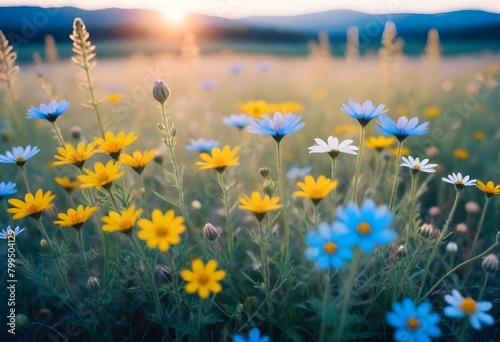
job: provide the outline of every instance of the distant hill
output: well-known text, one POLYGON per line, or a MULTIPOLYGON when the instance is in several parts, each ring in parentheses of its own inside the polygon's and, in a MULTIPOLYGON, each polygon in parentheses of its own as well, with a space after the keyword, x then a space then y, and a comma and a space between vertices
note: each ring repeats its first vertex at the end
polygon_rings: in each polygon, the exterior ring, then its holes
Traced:
POLYGON ((235 19, 228 19, 197 14, 190 14, 181 25, 170 25, 159 11, 127 9, 114 8, 90 11, 71 7, 53 8, 25 7, 0 7, 0 28, 14 45, 41 42, 46 34, 52 34, 57 41, 67 41, 72 31, 72 24, 75 17, 81 17, 91 33, 93 41, 133 39, 178 42, 186 32, 193 32, 200 41, 211 42, 252 42, 266 44, 280 43, 287 44, 304 44, 311 39, 316 38, 319 31, 327 32, 334 48, 345 42, 346 31, 349 26, 358 26, 361 41, 367 42, 363 48, 366 51, 378 48, 385 22, 390 20, 395 23, 399 34, 405 41, 405 53, 417 54, 422 52, 428 30, 434 27, 438 29, 443 45, 443 52, 451 54, 474 51, 474 48, 496 52, 500 51, 500 14, 471 10, 467 10, 438 14, 386 14, 374 15, 346 10, 339 10, 292 16, 264 16, 235 19), (460 49, 460 45, 470 44, 467 48, 460 49), (444 46, 449 42, 449 47, 444 46))

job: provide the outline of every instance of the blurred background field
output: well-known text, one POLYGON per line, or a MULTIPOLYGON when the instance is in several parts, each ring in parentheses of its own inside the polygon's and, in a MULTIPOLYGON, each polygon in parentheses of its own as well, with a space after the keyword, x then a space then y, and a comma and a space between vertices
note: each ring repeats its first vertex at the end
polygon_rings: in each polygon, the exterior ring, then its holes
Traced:
MULTIPOLYGON (((158 157, 144 171, 149 207, 165 210, 173 207, 154 193, 175 198, 176 190, 168 183, 166 170, 172 167, 157 127, 162 118, 151 92, 154 80, 163 79, 171 90, 167 105, 168 115, 177 128, 176 155, 184 171, 185 198, 192 221, 199 230, 208 222, 222 227, 226 220, 216 173, 197 170, 198 152, 185 150, 191 139, 217 139, 220 145, 240 146, 238 167, 227 169, 226 176, 236 182, 230 201, 235 207, 240 195, 262 188, 261 167, 270 167, 272 176, 276 177, 275 145, 271 137, 255 135, 223 124, 222 117, 242 112, 241 104, 250 101, 297 102, 305 127, 282 141, 283 165, 285 172, 294 167, 311 167, 313 176, 330 175, 330 159, 324 156, 309 154, 307 147, 314 144, 314 138, 326 139, 330 135, 352 140, 359 147, 359 125, 339 109, 350 97, 359 103, 369 99, 375 104, 384 103, 392 119, 404 115, 431 122, 429 135, 406 140, 405 145, 413 157, 428 158, 439 165, 436 173, 426 180, 419 204, 419 220, 442 227, 453 202, 454 192, 440 179, 453 172, 461 172, 477 179, 500 182, 500 63, 499 14, 472 11, 441 17, 392 15, 396 29, 386 23, 387 16, 355 16, 334 30, 321 26, 324 20, 306 18, 305 23, 318 22, 315 31, 290 30, 286 21, 277 20, 274 27, 266 26, 270 19, 256 18, 230 22, 214 18, 193 15, 164 35, 160 34, 159 14, 141 13, 141 20, 131 23, 134 14, 111 10, 90 14, 74 9, 59 10, 50 25, 36 26, 35 37, 22 41, 27 26, 10 12, 0 8, 0 27, 14 46, 20 68, 14 87, 16 102, 12 102, 5 82, 0 82, 0 154, 18 145, 37 145, 42 151, 24 167, 34 188, 41 186, 58 194, 54 207, 44 217, 47 223, 57 218, 56 214, 68 207, 67 197, 54 181, 54 176, 76 177, 76 168, 52 166, 57 143, 49 124, 41 120, 25 120, 26 109, 55 99, 69 101, 72 107, 57 121, 66 142, 92 141, 94 136, 100 135, 93 110, 80 105, 88 99, 88 91, 80 85, 86 82, 84 73, 71 62, 71 25, 75 16, 88 17, 90 38, 96 45, 97 63, 91 71, 105 129, 114 132, 135 132, 140 138, 124 152, 158 148, 158 157), (359 39, 348 40, 346 30, 357 21, 359 39), (377 30, 364 46, 362 38, 373 22, 377 30), (10 117, 14 112, 24 127, 18 131, 10 117), (121 18, 108 27, 97 24, 111 17, 121 18), (430 207, 438 207, 442 213, 433 217, 429 213, 430 207), (439 36, 429 32, 433 25, 438 27, 439 36)), ((361 171, 361 185, 377 203, 386 203, 390 195, 396 144, 380 153, 368 148, 364 150, 361 171), (383 165, 383 178, 374 173, 375 165, 383 165)), ((42 286, 21 282, 18 289, 20 309, 33 321, 61 330, 64 313, 64 305, 48 303, 42 286)), ((250 231, 256 229, 252 217, 240 210, 233 209, 233 228, 243 245, 237 261, 226 262, 227 271, 240 276, 244 271, 259 278, 246 252, 258 250, 250 241, 250 231)), ((131 336, 132 340, 157 334, 159 329, 149 331, 149 318, 137 300, 133 307, 124 309, 131 320, 118 321, 116 336, 131 336)), ((337 201, 341 206, 349 200, 356 160, 343 155, 337 162, 337 201)), ((260 294, 241 277, 224 284, 228 291, 220 300, 234 308, 260 294)), ((306 226, 302 219, 313 211, 311 202, 290 197, 297 188, 295 178, 286 178, 285 187, 293 205, 291 216, 297 237, 306 226)), ((479 217, 466 212, 466 202, 484 203, 484 194, 474 187, 463 192, 452 226, 465 222, 470 227, 477 225, 479 217)), ((478 250, 482 250, 493 244, 500 219, 500 202, 492 202, 478 250)), ((398 195, 402 210, 394 226, 406 225, 406 208, 409 204, 410 174, 402 171, 398 195)), ((21 222, 34 235, 22 234, 16 241, 23 250, 40 251, 38 231, 31 220, 21 222)), ((1 164, 0 180, 18 183, 18 199, 26 192, 17 166, 1 164)), ((491 275, 484 297, 494 302, 493 316, 499 317, 498 273, 491 275)), ((127 191, 141 204, 141 183, 135 172, 127 172, 124 181, 127 191)), ((299 335, 276 333, 282 340, 300 335, 296 340, 309 340, 314 326, 311 309, 299 335)), ((382 313, 377 320, 356 326, 359 331, 371 327, 387 340, 382 313)), ((448 257, 442 248, 439 265, 445 268, 458 263, 467 255, 464 249, 456 257, 448 257)), ((222 322, 206 324, 216 337, 228 337, 238 323, 219 333, 222 322)), ((138 281, 131 261, 119 290, 131 288, 125 281, 138 281)), ((48 230, 62 240, 73 239, 72 231, 53 226, 48 230)), ((284 314, 292 326, 303 324, 295 307, 284 314)), ((50 18, 50 12, 39 8, 23 8, 22 13, 28 20, 41 12, 50 18)), ((74 269, 69 272, 72 281, 85 293, 85 282, 74 269)), ((1 229, 13 222, 3 207, 0 213, 1 229)), ((455 231, 450 238, 464 248, 467 239, 455 231)), ((98 248, 98 234, 93 230, 86 246, 98 248)), ((108 302, 110 318, 119 317, 121 308, 108 302)), ((39 325, 32 340, 47 338, 47 330, 39 325)), ((128 294, 114 289, 118 303, 129 301, 128 294)), ((373 122, 367 128, 367 136, 378 136, 373 122)), ((477 266, 472 277, 478 283, 483 271, 477 266)), ((318 207, 328 213, 331 204, 324 200, 318 207)), ((497 326, 485 332, 483 336, 496 337, 497 326)), ((290 294, 283 293, 281 300, 293 303, 290 294)), ((303 299, 305 290, 302 283, 297 297, 303 299)), ((167 288, 170 281, 161 278, 158 283, 167 288)), ((104 155, 95 155, 91 161, 106 160, 104 155)), ((301 264, 296 272, 306 272, 307 264, 301 264)), ((303 255, 296 255, 297 265, 305 260, 303 255)), ((102 217, 107 209, 104 203, 99 210, 102 217)), ((478 284, 467 289, 477 294, 478 284)), ((450 284, 460 284, 454 277, 450 284)), ((34 327, 24 337, 32 336, 34 327)), ((336 13, 339 19, 347 13, 336 13)))

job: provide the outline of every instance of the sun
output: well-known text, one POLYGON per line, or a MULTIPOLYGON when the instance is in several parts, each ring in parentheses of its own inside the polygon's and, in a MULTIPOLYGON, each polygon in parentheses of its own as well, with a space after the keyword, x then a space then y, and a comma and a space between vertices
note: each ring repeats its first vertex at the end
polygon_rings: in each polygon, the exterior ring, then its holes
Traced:
POLYGON ((183 21, 187 14, 187 10, 184 8, 180 6, 176 5, 172 6, 172 5, 163 9, 163 12, 164 16, 167 20, 168 21, 172 23, 179 23, 183 21))

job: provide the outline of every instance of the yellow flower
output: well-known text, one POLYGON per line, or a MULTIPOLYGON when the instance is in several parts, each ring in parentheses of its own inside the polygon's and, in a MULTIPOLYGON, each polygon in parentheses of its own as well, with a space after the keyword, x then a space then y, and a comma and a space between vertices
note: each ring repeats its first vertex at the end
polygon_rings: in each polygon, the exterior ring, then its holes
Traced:
POLYGON ((142 213, 142 209, 135 210, 135 205, 131 205, 128 209, 124 209, 119 212, 114 211, 110 211, 108 215, 102 218, 102 220, 105 224, 102 228, 103 231, 108 232, 121 232, 126 233, 130 232, 135 223, 137 219, 142 213))
POLYGON ((326 91, 323 89, 319 89, 314 92, 313 97, 317 100, 321 100, 325 98, 326 96, 326 91))
POLYGON ((304 182, 297 182, 297 184, 302 191, 296 191, 292 194, 297 197, 310 198, 314 204, 317 204, 333 190, 335 189, 339 182, 329 179, 322 175, 315 181, 311 175, 307 175, 304 179, 304 182))
POLYGON ((278 204, 280 197, 275 196, 271 198, 267 195, 262 198, 260 193, 256 191, 253 191, 250 198, 244 195, 240 200, 241 205, 238 207, 241 209, 250 211, 254 214, 258 221, 262 221, 265 215, 269 211, 273 211, 282 208, 282 205, 278 204))
POLYGON ((217 293, 222 292, 222 287, 218 282, 222 280, 226 276, 226 272, 221 270, 216 270, 218 264, 216 260, 209 260, 206 265, 205 265, 201 259, 193 259, 191 270, 185 269, 180 272, 182 279, 188 283, 185 288, 185 291, 190 294, 197 292, 200 298, 205 299, 210 295, 210 292, 217 293))
POLYGON ((292 101, 288 101, 286 102, 282 102, 278 103, 270 104, 270 112, 279 112, 284 114, 292 112, 293 113, 299 112, 301 111, 303 107, 300 103, 292 101))
MULTIPOLYGON (((410 149, 406 147, 402 147, 401 150, 401 156, 409 156, 411 152, 411 150, 410 149)), ((396 148, 394 148, 389 150, 390 155, 397 157, 398 149, 396 148)))
POLYGON ((59 184, 62 187, 69 193, 73 191, 74 189, 79 187, 80 186, 80 182, 77 180, 71 180, 69 177, 65 176, 63 177, 55 177, 54 179, 58 185, 59 184))
POLYGON ((78 168, 82 168, 86 160, 92 157, 96 152, 94 149, 96 145, 93 141, 87 145, 83 142, 79 142, 75 150, 75 147, 69 143, 66 144, 65 147, 59 147, 57 148, 59 155, 54 155, 54 158, 59 160, 54 162, 54 165, 59 165, 72 164, 78 167, 78 168))
POLYGON ((163 252, 167 251, 170 246, 179 244, 181 240, 179 235, 185 231, 186 228, 183 224, 185 218, 181 216, 175 217, 174 210, 169 210, 163 216, 161 210, 155 209, 152 213, 152 220, 145 219, 141 219, 138 221, 138 225, 141 229, 137 235, 139 239, 144 240, 149 248, 157 248, 163 252))
POLYGON ((424 115, 431 118, 438 116, 441 112, 441 111, 440 107, 436 106, 431 106, 433 107, 429 107, 424 110, 424 115))
POLYGON ((126 135, 123 131, 118 133, 116 136, 111 132, 107 131, 109 132, 105 132, 104 139, 99 137, 94 137, 94 140, 97 144, 99 148, 97 151, 99 153, 106 153, 110 155, 114 159, 118 159, 120 154, 123 149, 135 141, 139 137, 133 132, 126 135))
POLYGON ((122 97, 122 95, 118 93, 111 93, 106 96, 106 101, 112 103, 117 103, 121 101, 122 97))
POLYGON ((262 116, 267 114, 271 112, 272 110, 271 104, 267 103, 268 102, 261 100, 257 100, 259 101, 250 101, 243 103, 239 103, 238 106, 240 110, 241 110, 248 115, 252 117, 260 119, 262 116))
POLYGON ((118 179, 125 175, 123 171, 119 171, 122 162, 114 162, 113 160, 109 160, 105 167, 102 162, 96 162, 94 165, 94 171, 89 170, 84 167, 85 174, 78 176, 78 180, 82 183, 81 188, 97 187, 99 189, 102 187, 106 188, 110 187, 113 181, 118 179))
POLYGON ((495 66, 490 66, 488 69, 488 73, 491 75, 495 75, 499 73, 499 68, 495 66))
POLYGON ((396 109, 396 114, 400 116, 404 116, 407 115, 408 111, 407 107, 403 106, 398 106, 396 109))
POLYGON ((466 150, 462 149, 455 149, 454 152, 454 157, 458 159, 468 159, 470 155, 469 154, 466 150))
POLYGON ((481 191, 485 192, 486 196, 489 197, 500 194, 500 183, 499 185, 495 185, 492 181, 488 181, 485 185, 482 181, 478 180, 477 179, 476 185, 481 191))
POLYGON ((338 134, 353 133, 358 132, 359 128, 359 125, 340 125, 335 127, 335 133, 338 134))
POLYGON ((157 150, 147 150, 143 153, 136 151, 131 155, 124 153, 120 155, 120 160, 125 164, 133 168, 136 173, 141 174, 147 164, 156 156, 157 150))
POLYGON ((385 148, 390 146, 396 141, 394 137, 387 137, 383 136, 375 137, 371 136, 365 141, 365 145, 369 147, 375 148, 378 152, 380 152, 385 148))
POLYGON ((9 199, 8 202, 14 207, 6 209, 9 213, 14 214, 13 219, 15 220, 20 219, 24 217, 29 216, 35 219, 39 219, 43 211, 51 207, 52 202, 56 196, 51 194, 51 190, 44 193, 42 189, 38 189, 34 197, 32 193, 27 193, 25 196, 25 200, 23 201, 19 199, 9 199))
POLYGON ((84 208, 83 205, 79 205, 76 210, 72 208, 69 208, 66 213, 58 213, 59 220, 54 221, 54 224, 67 227, 72 227, 76 229, 80 229, 85 222, 89 219, 90 215, 96 211, 98 207, 90 207, 88 206, 84 208))
POLYGON ((235 156, 239 149, 239 147, 234 147, 231 151, 231 149, 227 144, 222 150, 217 147, 212 148, 211 155, 205 153, 201 153, 199 157, 205 161, 196 162, 197 167, 198 165, 199 170, 203 170, 212 168, 216 169, 221 174, 228 166, 232 166, 238 163, 239 157, 235 157, 235 156))
POLYGON ((483 132, 477 131, 473 133, 474 140, 475 139, 481 141, 483 141, 485 138, 485 134, 483 132))

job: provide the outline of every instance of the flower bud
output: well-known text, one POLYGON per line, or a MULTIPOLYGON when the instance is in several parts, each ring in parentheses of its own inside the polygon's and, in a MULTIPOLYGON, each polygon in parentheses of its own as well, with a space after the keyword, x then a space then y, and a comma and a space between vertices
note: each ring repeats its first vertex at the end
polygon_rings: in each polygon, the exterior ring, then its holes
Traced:
POLYGON ((438 216, 440 213, 440 208, 438 207, 434 206, 430 208, 429 209, 429 215, 433 217, 438 216))
POLYGON ((487 272, 493 273, 497 271, 499 262, 498 257, 494 254, 490 253, 492 254, 488 254, 483 260, 482 265, 483 269, 487 272))
POLYGON ((159 264, 156 268, 157 274, 158 274, 163 278, 160 280, 164 281, 165 279, 170 282, 172 280, 172 276, 170 271, 165 267, 160 265, 159 264))
POLYGON ((446 246, 446 251, 450 253, 456 253, 458 250, 458 246, 455 242, 451 242, 450 240, 446 246))
POLYGON ((267 178, 270 172, 269 168, 267 167, 262 167, 264 168, 260 168, 259 171, 260 175, 265 179, 267 178))
POLYGON ((41 249, 47 250, 48 248, 48 243, 46 239, 41 239, 40 242, 40 246, 43 248, 41 249))
POLYGON ((153 91, 153 96, 156 101, 163 105, 168 98, 170 94, 170 91, 166 84, 161 80, 158 80, 154 82, 153 91))
POLYGON ((264 183, 263 186, 263 192, 270 197, 272 197, 273 196, 276 189, 276 187, 272 179, 268 178, 267 178, 264 183))
POLYGON ((468 228, 466 224, 464 223, 460 223, 456 225, 455 230, 460 233, 466 233, 468 230, 468 228))
POLYGON ((83 132, 81 127, 79 126, 73 126, 70 130, 72 138, 76 140, 79 140, 81 137, 83 132))
POLYGON ((210 223, 206 223, 204 227, 203 232, 205 238, 210 241, 214 241, 218 239, 221 233, 221 231, 220 227, 216 227, 210 223))
POLYGON ((431 224, 423 224, 419 229, 421 234, 427 237, 432 237, 437 235, 437 231, 433 225, 431 224))
POLYGON ((466 203, 465 208, 468 214, 478 213, 480 210, 480 208, 478 204, 472 201, 470 201, 466 203))
POLYGON ((163 162, 163 156, 161 154, 157 154, 155 155, 153 160, 158 164, 161 165, 163 162))
POLYGON ((432 146, 428 148, 427 147, 426 152, 427 156, 432 158, 437 156, 439 153, 439 149, 437 147, 433 146, 432 146))
POLYGON ((16 326, 17 327, 21 328, 26 325, 29 324, 29 318, 24 314, 20 313, 15 316, 15 320, 16 326))
POLYGON ((91 276, 87 281, 87 289, 90 290, 97 290, 100 286, 100 280, 97 278, 93 276, 91 276))
POLYGON ((198 210, 202 208, 202 206, 201 202, 197 200, 193 200, 191 203, 191 207, 196 210, 198 210))
POLYGON ((396 249, 395 254, 396 256, 401 257, 406 257, 407 253, 406 249, 404 245, 399 245, 396 249))

